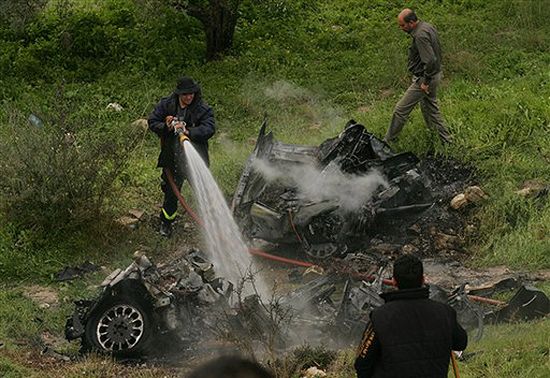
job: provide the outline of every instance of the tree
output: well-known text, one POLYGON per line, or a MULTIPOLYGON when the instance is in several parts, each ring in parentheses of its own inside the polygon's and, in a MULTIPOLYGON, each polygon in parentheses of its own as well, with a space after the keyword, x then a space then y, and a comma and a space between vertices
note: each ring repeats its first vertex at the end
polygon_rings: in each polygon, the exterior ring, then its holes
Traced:
POLYGON ((218 59, 232 47, 234 31, 238 18, 238 10, 241 0, 172 0, 171 4, 174 8, 187 13, 188 15, 197 19, 202 23, 206 36, 206 54, 207 60, 213 60, 218 59))

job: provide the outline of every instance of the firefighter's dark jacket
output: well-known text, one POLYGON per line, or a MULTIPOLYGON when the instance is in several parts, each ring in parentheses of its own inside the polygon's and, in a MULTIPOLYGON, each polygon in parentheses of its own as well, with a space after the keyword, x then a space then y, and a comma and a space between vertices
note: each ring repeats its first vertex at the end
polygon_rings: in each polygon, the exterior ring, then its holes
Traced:
POLYGON ((446 378, 449 366, 451 350, 465 350, 467 343, 467 335, 463 328, 458 324, 455 310, 448 305, 428 299, 430 289, 426 287, 402 290, 381 294, 387 303, 371 312, 371 318, 363 336, 355 363, 358 378, 375 377, 399 377, 446 378))
MULTIPOLYGON (((149 129, 157 134, 161 139, 162 146, 158 162, 158 167, 167 167, 173 169, 175 166, 175 150, 177 143, 177 136, 169 130, 165 123, 166 117, 170 115, 175 116, 181 114, 181 110, 178 99, 178 95, 174 93, 169 96, 161 99, 155 108, 153 112, 149 115, 148 122, 149 129)), ((189 138, 197 151, 203 158, 207 164, 209 163, 208 148, 208 139, 214 135, 215 131, 215 123, 213 111, 201 98, 201 91, 195 93, 193 101, 187 108, 185 112, 184 120, 189 133, 189 138)))

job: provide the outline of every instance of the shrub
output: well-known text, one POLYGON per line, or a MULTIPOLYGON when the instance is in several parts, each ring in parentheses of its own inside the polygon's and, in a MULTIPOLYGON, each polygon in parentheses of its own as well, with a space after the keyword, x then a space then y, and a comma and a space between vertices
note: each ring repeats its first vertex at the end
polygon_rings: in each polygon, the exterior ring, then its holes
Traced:
POLYGON ((101 216, 104 202, 115 195, 114 189, 117 176, 126 165, 133 143, 123 127, 111 128, 102 127, 115 113, 88 114, 73 112, 75 103, 64 96, 62 88, 58 93, 56 108, 43 116, 43 125, 36 123, 31 126, 24 115, 12 105, 7 105, 7 118, 1 129, 3 136, 0 143, 0 170, 2 198, 2 210, 7 221, 15 224, 24 229, 31 229, 47 232, 63 232, 97 220, 101 216))

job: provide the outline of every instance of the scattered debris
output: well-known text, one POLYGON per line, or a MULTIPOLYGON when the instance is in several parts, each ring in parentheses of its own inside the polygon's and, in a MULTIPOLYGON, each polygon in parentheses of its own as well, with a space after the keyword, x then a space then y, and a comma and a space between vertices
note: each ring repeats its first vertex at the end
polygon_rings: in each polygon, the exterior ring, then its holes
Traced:
MULTIPOLYGON (((248 339, 254 350, 258 350, 260 343, 268 339, 271 347, 282 348, 305 339, 314 344, 348 346, 356 344, 371 310, 383 304, 380 292, 392 289, 388 268, 388 259, 362 253, 350 253, 342 260, 334 259, 321 275, 315 274, 307 280, 301 275, 294 280, 298 287, 277 299, 276 308, 288 315, 288 319, 274 317, 270 307, 254 294, 242 299, 233 284, 216 275, 210 262, 206 260, 200 251, 193 249, 165 264, 157 266, 141 253, 136 253, 134 261, 127 268, 114 270, 103 282, 101 294, 95 300, 77 300, 75 312, 67 321, 65 332, 67 340, 81 339, 82 351, 103 351, 118 357, 141 357, 153 354, 162 338, 169 337, 180 342, 183 348, 192 348, 195 344, 224 335, 232 335, 233 342, 241 343, 248 339)), ((462 285, 448 289, 434 285, 433 267, 428 262, 426 271, 430 280, 430 298, 449 304, 456 309, 460 322, 468 329, 477 331, 477 338, 481 337, 484 323, 532 319, 546 316, 549 312, 548 298, 540 291, 524 286, 518 278, 504 280, 487 285, 482 282, 476 287, 462 285), (508 304, 489 298, 504 290, 519 290, 508 304)))
POLYGON ((94 272, 100 270, 100 267, 88 261, 87 261, 76 267, 66 267, 55 275, 55 279, 58 281, 66 281, 82 277, 87 273, 94 272))
MULTIPOLYGON (((124 269, 116 269, 104 279, 99 296, 91 300, 77 300, 74 314, 67 320, 65 331, 67 340, 81 339, 82 351, 106 352, 118 357, 148 356, 156 351, 159 340, 169 337, 189 349, 222 335, 235 344, 248 342, 248 350, 257 351, 263 342, 276 349, 307 340, 312 343, 348 346, 356 344, 371 310, 383 304, 380 292, 392 289, 388 271, 393 256, 409 253, 438 256, 438 260, 423 259, 432 299, 447 303, 456 309, 460 323, 481 338, 484 322, 509 321, 537 318, 549 314, 548 298, 541 292, 524 285, 529 279, 512 275, 510 271, 498 267, 478 276, 455 261, 443 259, 462 252, 464 235, 474 233, 478 225, 464 222, 470 205, 485 200, 488 196, 473 181, 473 171, 459 162, 427 156, 421 160, 410 153, 394 154, 387 145, 354 121, 350 121, 340 135, 317 146, 301 146, 281 143, 265 132, 265 122, 260 131, 254 152, 249 158, 240 179, 232 204, 233 212, 245 235, 255 247, 272 250, 283 246, 286 251, 303 251, 320 263, 290 270, 288 279, 294 289, 266 305, 258 295, 243 296, 238 284, 217 276, 211 263, 198 250, 193 249, 158 267, 142 253, 136 253, 133 262, 124 269), (509 304, 491 297, 505 290, 517 290, 509 304), (357 199, 355 189, 363 193, 357 199), (462 211, 449 211, 449 201, 452 208, 462 211)), ((125 221, 130 228, 142 218, 143 211, 131 210, 125 221)), ((319 370, 312 369, 309 376, 324 376, 319 370)))

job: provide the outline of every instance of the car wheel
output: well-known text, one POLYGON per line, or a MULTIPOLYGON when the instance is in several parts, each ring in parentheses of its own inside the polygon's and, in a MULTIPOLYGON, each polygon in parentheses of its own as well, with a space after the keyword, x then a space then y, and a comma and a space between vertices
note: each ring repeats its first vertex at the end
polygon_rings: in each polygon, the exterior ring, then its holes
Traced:
POLYGON ((151 336, 154 330, 152 319, 151 310, 146 306, 128 298, 113 297, 107 299, 96 307, 86 323, 85 334, 85 341, 89 348, 96 351, 110 353, 116 356, 139 356, 146 353, 151 342, 151 336))

